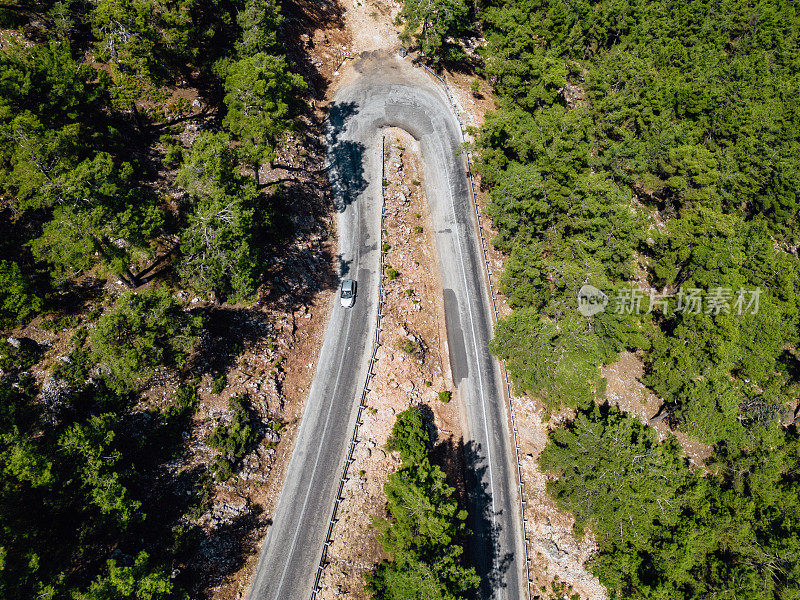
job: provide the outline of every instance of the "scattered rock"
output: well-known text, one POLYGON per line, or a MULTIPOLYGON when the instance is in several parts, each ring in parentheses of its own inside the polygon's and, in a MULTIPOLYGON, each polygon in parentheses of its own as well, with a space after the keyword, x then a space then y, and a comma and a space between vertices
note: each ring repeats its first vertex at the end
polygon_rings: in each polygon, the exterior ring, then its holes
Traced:
POLYGON ((544 554, 553 561, 560 561, 567 556, 567 552, 560 550, 555 542, 550 539, 539 539, 538 542, 544 554))

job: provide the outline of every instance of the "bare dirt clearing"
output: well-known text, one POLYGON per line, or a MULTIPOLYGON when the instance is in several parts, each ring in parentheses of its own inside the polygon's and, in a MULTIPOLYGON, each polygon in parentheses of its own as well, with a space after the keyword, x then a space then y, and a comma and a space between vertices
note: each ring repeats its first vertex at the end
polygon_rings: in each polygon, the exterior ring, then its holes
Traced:
POLYGON ((655 421, 653 417, 659 412, 662 402, 654 392, 641 383, 640 379, 644 374, 644 366, 640 357, 630 352, 622 352, 617 361, 602 368, 601 373, 607 380, 606 397, 609 402, 626 412, 636 416, 645 423, 653 427, 658 433, 660 441, 666 439, 670 434, 675 436, 683 449, 692 466, 700 466, 712 453, 711 447, 682 432, 671 429, 666 420, 655 421))

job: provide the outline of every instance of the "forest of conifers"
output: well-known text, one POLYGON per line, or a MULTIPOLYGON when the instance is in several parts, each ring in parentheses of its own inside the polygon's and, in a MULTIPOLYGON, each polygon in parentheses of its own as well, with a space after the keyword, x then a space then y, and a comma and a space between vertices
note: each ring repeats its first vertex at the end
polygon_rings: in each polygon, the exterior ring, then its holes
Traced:
POLYGON ((1 599, 177 599, 201 585, 198 573, 186 571, 187 559, 208 541, 190 519, 207 501, 210 481, 228 479, 257 439, 246 397, 231 400, 232 422, 216 428, 205 442, 220 453, 209 470, 187 470, 172 478, 163 466, 183 453, 197 403, 197 380, 183 367, 206 330, 202 311, 190 310, 169 288, 220 301, 252 302, 261 279, 265 239, 276 240, 272 217, 279 190, 259 183, 258 165, 270 163, 285 133, 294 128, 306 83, 292 71, 277 33, 282 18, 274 0, 98 0, 24 0, 0 5, 0 331, 9 332, 44 314, 37 327, 67 336, 63 356, 47 367, 51 390, 41 390, 28 370, 42 359, 46 348, 23 336, 0 340, 0 593, 1 599), (134 410, 139 392, 157 369, 183 378, 166 410, 134 410), (190 119, 203 124, 190 149, 178 137, 190 119), (104 282, 132 289, 149 280, 158 286, 104 294, 104 282), (203 99, 200 110, 175 89, 192 90, 203 99))
MULTIPOLYGON (((514 311, 498 325, 492 351, 506 361, 518 392, 527 391, 554 412, 566 406, 577 416, 553 432, 540 464, 554 476, 549 492, 598 542, 599 552, 590 565, 614 598, 799 600, 800 587, 800 445, 795 420, 800 382, 798 297, 800 224, 800 12, 791 0, 508 0, 406 0, 405 21, 425 55, 455 67, 467 56, 453 42, 477 28, 485 40, 478 69, 494 88, 498 107, 475 133, 474 146, 499 249, 508 255, 501 286, 514 311), (669 425, 713 449, 705 464, 691 466, 675 438, 659 441, 654 429, 606 404, 601 368, 626 351, 635 352, 669 425), (611 299, 605 311, 586 316, 577 310, 577 292, 590 284, 611 299), (641 291, 641 310, 614 310, 632 289, 641 291), (737 310, 738 294, 759 291, 757 310, 737 310), (680 310, 691 290, 705 301, 700 310, 680 310)), ((132 413, 138 391, 158 367, 181 372, 206 327, 201 311, 187 311, 170 287, 217 300, 246 303, 256 297, 279 190, 259 183, 258 165, 271 162, 284 134, 294 128, 306 83, 294 73, 280 39, 281 16, 275 0, 27 0, 0 4, 0 27, 5 31, 0 56, 0 330, 7 332, 46 314, 40 326, 73 331, 65 359, 52 367, 52 377, 65 385, 57 403, 47 404, 28 371, 40 358, 40 348, 0 340, 0 598, 185 599, 188 578, 178 567, 203 540, 185 518, 203 504, 210 477, 226 479, 255 436, 246 399, 233 399, 233 421, 207 440, 221 455, 209 473, 187 473, 179 496, 157 479, 157 467, 176 455, 197 402, 197 380, 184 376, 169 410, 132 413), (167 262, 162 288, 110 295, 80 316, 59 316, 59 305, 101 281, 114 280, 134 289, 167 262), (194 110, 174 89, 199 89, 207 124, 189 149, 176 135, 194 110)), ((378 521, 382 544, 395 560, 380 564, 368 580, 375 597, 397 597, 404 577, 443 572, 442 597, 469 597, 478 584, 474 572, 460 561, 464 518, 440 469, 430 463, 422 418, 412 411, 401 415, 393 439, 404 465, 387 483, 389 521, 378 521), (422 515, 443 532, 439 540, 408 537, 416 519, 402 499, 409 494, 438 509, 422 515)))
POLYGON ((797 348, 800 220, 800 15, 797 4, 784 0, 506 0, 486 3, 480 14, 485 31, 484 69, 497 94, 499 107, 476 134, 481 174, 491 196, 490 213, 499 232, 494 242, 509 255, 501 284, 515 311, 497 327, 493 351, 507 362, 517 388, 539 396, 553 411, 563 405, 579 410, 574 422, 553 432, 541 465, 559 476, 549 489, 560 505, 575 514, 579 529, 589 526, 601 547, 592 567, 614 597, 674 599, 744 598, 753 599, 800 599, 800 443, 794 422, 800 379, 797 348), (707 463, 692 470, 674 439, 659 444, 654 430, 605 405, 600 366, 613 362, 623 350, 638 352, 645 364, 644 383, 658 395, 671 426, 714 448, 707 463), (588 283, 610 297, 606 311, 587 317, 577 311, 577 291, 588 283), (760 290, 758 310, 735 311, 738 290, 760 290), (643 289, 642 311, 614 309, 630 288, 643 289), (689 289, 707 301, 700 310, 686 310, 689 289), (650 290, 659 295, 651 312, 650 290))

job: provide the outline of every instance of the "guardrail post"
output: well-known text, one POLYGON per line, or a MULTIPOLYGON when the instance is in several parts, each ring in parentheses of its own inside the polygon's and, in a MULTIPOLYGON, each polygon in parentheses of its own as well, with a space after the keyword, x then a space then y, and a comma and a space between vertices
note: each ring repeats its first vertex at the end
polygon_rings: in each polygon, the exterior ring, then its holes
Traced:
POLYGON ((367 373, 362 390, 361 399, 351 442, 340 480, 339 488, 331 515, 322 554, 318 566, 317 574, 310 595, 310 599, 314 600, 321 591, 321 577, 327 562, 327 552, 333 540, 333 529, 338 520, 337 515, 345 484, 348 479, 349 466, 355 461, 353 455, 357 440, 359 426, 363 423, 361 416, 363 409, 367 407, 366 396, 370 390, 368 386, 370 379, 373 375, 372 368, 377 359, 377 351, 380 346, 380 333, 382 329, 380 323, 382 317, 381 310, 383 303, 384 288, 383 283, 383 253, 385 198, 385 190, 383 183, 385 176, 385 135, 382 139, 381 202, 381 210, 379 267, 380 265, 378 299, 378 308, 376 320, 376 331, 367 373))
MULTIPOLYGON (((500 362, 501 370, 506 382, 508 402, 510 413, 518 475, 518 480, 520 492, 520 504, 524 542, 524 550, 526 562, 526 575, 529 600, 533 600, 531 585, 532 581, 530 575, 530 557, 528 556, 524 494, 520 457, 520 448, 517 437, 517 431, 513 409, 513 397, 509 377, 504 364, 500 362)), ((475 212, 480 242, 485 264, 485 268, 493 311, 495 325, 499 318, 489 264, 485 240, 483 233, 471 167, 472 161, 469 149, 465 149, 466 162, 468 183, 475 212)), ((461 121, 455 101, 445 80, 424 64, 411 61, 413 65, 418 64, 442 84, 460 129, 462 142, 466 145, 465 127, 461 121)))

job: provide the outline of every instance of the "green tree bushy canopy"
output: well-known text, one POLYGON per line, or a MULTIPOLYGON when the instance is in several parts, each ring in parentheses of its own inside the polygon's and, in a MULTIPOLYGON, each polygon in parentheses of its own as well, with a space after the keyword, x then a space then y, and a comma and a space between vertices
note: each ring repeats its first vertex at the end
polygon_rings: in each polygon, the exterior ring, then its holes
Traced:
POLYGON ((499 108, 477 133, 478 167, 492 199, 488 211, 499 230, 495 243, 510 256, 500 284, 517 312, 499 325, 494 351, 508 360, 517 385, 540 395, 552 405, 586 403, 601 365, 611 361, 620 349, 646 350, 647 382, 669 405, 674 417, 712 443, 750 417, 739 406, 784 406, 796 390, 794 346, 798 329, 797 212, 798 100, 790 90, 798 75, 800 19, 795 7, 772 0, 710 4, 701 0, 677 7, 665 2, 563 2, 556 0, 490 2, 481 13, 486 31, 485 72, 499 94, 499 108), (661 293, 677 293, 680 288, 761 290, 759 310, 755 315, 660 312, 638 315, 597 315, 588 319, 575 314, 577 291, 587 283, 613 296, 623 287, 652 288, 661 293), (576 383, 568 393, 552 382, 565 379, 576 383), (528 341, 541 334, 542 349, 528 341))
POLYGON ((134 289, 158 266, 175 258, 181 280, 208 298, 214 291, 220 300, 253 301, 266 255, 257 251, 255 224, 266 230, 270 225, 273 190, 259 186, 258 171, 262 163, 271 161, 288 132, 296 129, 306 82, 293 71, 277 32, 283 20, 278 2, 183 0, 177 2, 102 0, 88 8, 74 1, 0 8, 11 22, 35 21, 39 34, 34 44, 11 37, 0 51, 0 136, 6 141, 0 150, 0 186, 4 219, 14 220, 18 236, 9 247, 23 246, 23 261, 3 250, 0 258, 50 276, 28 279, 63 289, 83 277, 114 277, 134 289), (192 84, 210 94, 201 101, 217 111, 213 131, 197 136, 197 149, 187 148, 173 136, 189 116, 202 122, 207 115, 194 113, 182 90, 192 84), (196 168, 209 151, 224 153, 223 163, 199 173, 196 168), (173 200, 156 191, 166 189, 190 191, 178 202, 176 220, 173 200), (163 163, 179 172, 159 173, 159 143, 169 148, 163 163), (257 173, 252 184, 238 174, 245 168, 257 173), (216 148, 210 148, 208 138, 215 139, 216 148))
POLYGON ((146 470, 148 461, 162 450, 156 438, 145 435, 135 440, 125 422, 129 400, 101 388, 75 388, 61 400, 64 405, 56 415, 37 398, 33 379, 26 376, 5 376, 0 384, 0 581, 0 596, 13 600, 35 598, 118 599, 182 600, 186 596, 169 576, 169 557, 161 550, 148 556, 141 544, 156 524, 150 520, 150 509, 137 484, 142 482, 140 469, 146 470), (122 559, 106 560, 114 547, 122 559), (128 564, 125 552, 135 555, 128 564))
POLYGON ((8 261, 0 261, 0 328, 8 328, 22 323, 31 315, 36 313, 41 305, 41 299, 33 293, 29 282, 21 272, 17 263, 8 261))
POLYGON ((795 92, 800 71, 800 15, 795 4, 774 0, 669 2, 598 0, 496 0, 484 4, 480 15, 485 28, 484 71, 498 94, 498 108, 475 134, 480 173, 491 198, 488 211, 499 231, 494 243, 509 255, 500 285, 515 310, 498 324, 491 350, 506 360, 517 389, 530 391, 551 406, 580 407, 573 423, 554 431, 541 461, 559 478, 549 486, 552 496, 596 535, 601 550, 592 567, 617 598, 797 598, 797 432, 790 423, 798 392, 798 285, 800 102, 795 92), (714 447, 706 470, 691 471, 674 439, 658 443, 652 430, 631 418, 593 405, 605 393, 599 370, 625 349, 639 352, 645 367, 644 383, 657 393, 670 423, 714 447), (605 312, 586 317, 577 311, 577 292, 586 284, 602 289, 611 299, 605 312), (633 289, 642 291, 641 311, 615 310, 614 301, 633 289), (727 300, 695 311, 685 309, 691 290, 727 300), (736 299, 757 290, 757 310, 737 310, 736 299), (650 307, 650 292, 670 299, 650 307))
POLYGON ((784 432, 773 426, 759 449, 734 458, 720 451, 711 460, 711 472, 703 476, 690 470, 675 439, 658 442, 654 431, 634 417, 594 405, 579 413, 570 425, 554 430, 541 458, 542 466, 560 476, 548 489, 560 506, 576 515, 578 529, 588 526, 597 538, 601 551, 592 566, 615 598, 701 599, 715 596, 758 599, 793 598, 799 594, 797 554, 800 548, 797 525, 800 482, 797 478, 799 440, 795 428, 784 432))
POLYGON ((274 158, 274 150, 281 137, 293 127, 297 109, 298 97, 307 87, 303 79, 290 71, 285 58, 259 52, 228 65, 225 84, 227 113, 225 123, 231 132, 242 140, 242 152, 253 163, 271 162, 274 158))
POLYGON ((469 23, 470 6, 467 0, 404 0, 401 13, 405 20, 405 26, 401 36, 404 40, 409 41, 413 40, 423 54, 431 58, 435 61, 456 51, 456 46, 450 42, 452 37, 456 36, 464 30, 469 23))
POLYGON ((163 289, 153 291, 139 292, 127 292, 119 297, 115 306, 101 317, 91 335, 92 348, 110 386, 120 391, 135 389, 151 374, 153 369, 159 365, 181 367, 194 346, 201 323, 201 318, 185 312, 180 302, 163 289))
POLYGON ((431 442, 422 412, 415 406, 398 415, 387 448, 399 451, 403 466, 390 476, 385 486, 389 519, 374 519, 383 549, 391 558, 381 563, 367 577, 367 587, 375 600, 411 600, 419 598, 442 600, 458 600, 469 597, 477 590, 479 579, 474 569, 463 565, 463 548, 460 543, 466 534, 466 511, 459 508, 453 488, 447 484, 444 472, 430 461, 431 442))
MULTIPOLYGON (((98 0, 26 1, 0 4, 0 290, 0 554, 0 598, 11 600, 182 600, 199 594, 214 576, 199 570, 202 530, 196 522, 208 501, 214 468, 175 469, 191 439, 199 380, 189 370, 205 324, 200 309, 186 310, 183 290, 220 302, 253 303, 264 273, 279 190, 258 181, 258 168, 279 152, 288 132, 296 129, 306 87, 283 45, 281 5, 275 0, 98 0), (151 392, 156 385, 168 387, 186 378, 173 396, 151 392)), ((253 415, 236 404, 234 423, 215 437, 227 476, 259 439, 253 415)))
POLYGON ((212 293, 235 300, 251 300, 257 286, 258 256, 254 241, 255 228, 254 217, 259 206, 259 198, 254 181, 237 173, 236 153, 230 148, 230 136, 223 134, 203 133, 198 137, 178 173, 177 182, 192 198, 192 210, 187 216, 180 246, 181 258, 178 264, 178 271, 185 285, 205 295, 212 293))

